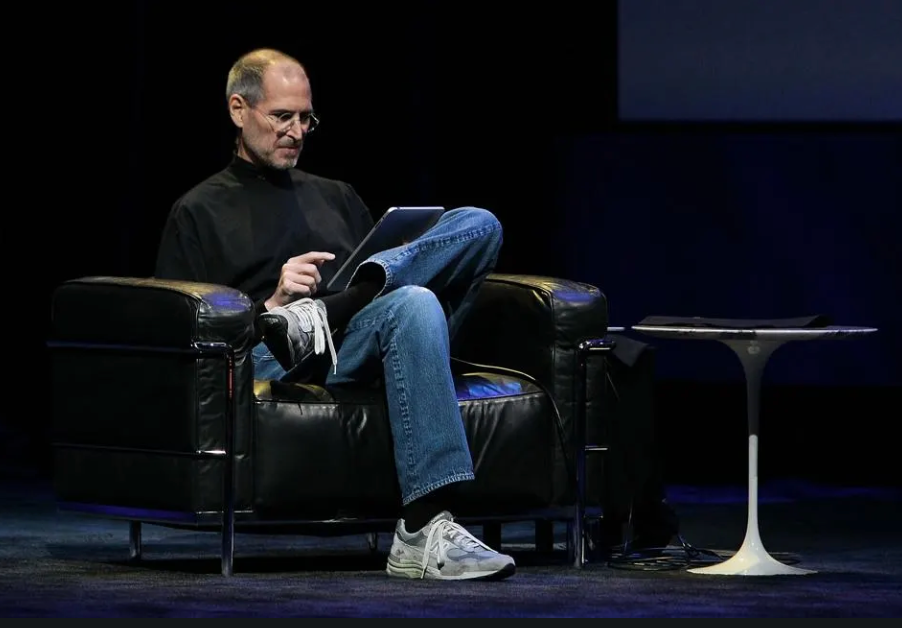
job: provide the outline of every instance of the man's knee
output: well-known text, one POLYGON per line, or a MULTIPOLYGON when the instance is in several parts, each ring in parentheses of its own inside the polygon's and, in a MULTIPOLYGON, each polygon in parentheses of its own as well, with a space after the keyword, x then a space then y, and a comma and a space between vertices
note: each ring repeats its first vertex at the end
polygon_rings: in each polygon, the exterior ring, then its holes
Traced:
POLYGON ((501 232, 502 228, 501 224, 497 217, 490 211, 483 208, 472 206, 465 206, 456 208, 446 213, 457 217, 467 222, 470 227, 482 228, 489 232, 501 232))
POLYGON ((445 328, 447 324, 444 311, 438 298, 430 289, 421 286, 410 285, 399 287, 390 293, 379 298, 392 298, 392 313, 398 323, 407 328, 416 328, 425 332, 431 332, 437 328, 445 328))

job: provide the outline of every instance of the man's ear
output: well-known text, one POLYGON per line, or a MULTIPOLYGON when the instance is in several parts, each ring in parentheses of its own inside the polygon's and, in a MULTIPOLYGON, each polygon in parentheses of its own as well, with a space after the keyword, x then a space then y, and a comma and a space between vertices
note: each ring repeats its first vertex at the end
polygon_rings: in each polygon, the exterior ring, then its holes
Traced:
POLYGON ((245 117, 249 110, 246 103, 242 97, 235 94, 230 96, 228 103, 229 113, 231 118, 236 127, 243 128, 245 121, 245 117))

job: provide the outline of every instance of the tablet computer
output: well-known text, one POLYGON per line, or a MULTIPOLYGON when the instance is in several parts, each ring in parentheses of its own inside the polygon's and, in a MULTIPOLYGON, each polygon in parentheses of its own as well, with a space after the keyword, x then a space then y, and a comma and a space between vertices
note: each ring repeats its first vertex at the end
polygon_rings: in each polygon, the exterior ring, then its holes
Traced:
POLYGON ((327 284, 326 289, 332 293, 345 290, 357 267, 371 255, 409 242, 420 236, 437 222, 445 210, 442 206, 402 207, 389 207, 350 256, 327 284))

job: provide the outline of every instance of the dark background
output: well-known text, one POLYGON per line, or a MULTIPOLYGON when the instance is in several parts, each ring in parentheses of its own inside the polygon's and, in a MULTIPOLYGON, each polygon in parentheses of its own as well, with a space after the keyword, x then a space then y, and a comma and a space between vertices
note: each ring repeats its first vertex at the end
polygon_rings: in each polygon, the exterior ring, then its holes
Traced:
MULTIPOLYGON (((307 143, 300 167, 351 182, 375 214, 394 204, 479 205, 493 210, 505 225, 506 239, 499 270, 562 276, 596 284, 609 296, 612 324, 631 325, 649 314, 785 318, 822 312, 845 324, 878 326, 879 333, 857 340, 791 344, 776 353, 768 370, 762 430, 761 476, 800 475, 836 481, 897 482, 893 459, 900 414, 900 296, 902 57, 899 46, 900 7, 895 1, 741 2, 628 0, 619 13, 615 2, 496 6, 472 2, 375 5, 144 0, 114 5, 87 4, 49 9, 18 24, 27 42, 9 61, 25 77, 7 94, 13 113, 6 116, 8 157, 19 163, 2 236, 8 274, 6 320, 13 341, 0 433, 5 461, 48 475, 49 399, 44 351, 52 289, 63 280, 85 275, 149 275, 162 222, 178 195, 228 162, 232 137, 223 94, 228 68, 239 55, 260 45, 280 48, 306 63, 322 125, 307 143)), ((654 341, 658 358, 657 409, 663 454, 671 481, 745 481, 746 450, 742 375, 736 358, 718 343, 654 341)))

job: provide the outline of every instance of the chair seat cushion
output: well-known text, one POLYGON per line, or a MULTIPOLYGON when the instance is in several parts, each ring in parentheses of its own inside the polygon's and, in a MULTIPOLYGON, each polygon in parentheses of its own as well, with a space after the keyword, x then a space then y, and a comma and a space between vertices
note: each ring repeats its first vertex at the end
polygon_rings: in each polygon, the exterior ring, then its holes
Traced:
MULTIPOLYGON (((322 519, 368 517, 397 517, 400 506, 400 494, 396 477, 390 427, 385 408, 384 393, 378 382, 371 387, 325 387, 317 385, 258 380, 255 384, 254 456, 256 460, 254 481, 255 511, 265 518, 318 520, 322 519)), ((522 511, 525 505, 545 506, 552 497, 551 439, 558 439, 551 399, 540 386, 518 375, 474 371, 455 374, 454 379, 461 412, 475 467, 476 481, 465 485, 456 514, 502 515, 509 510, 522 511)))

